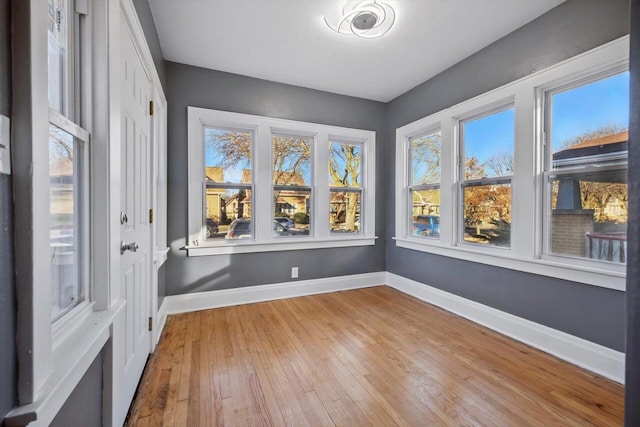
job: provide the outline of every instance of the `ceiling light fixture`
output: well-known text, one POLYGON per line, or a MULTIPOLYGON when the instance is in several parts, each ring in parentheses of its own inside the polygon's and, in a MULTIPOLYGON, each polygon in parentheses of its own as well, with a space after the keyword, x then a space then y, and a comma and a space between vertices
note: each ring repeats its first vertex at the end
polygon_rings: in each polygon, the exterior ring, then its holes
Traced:
POLYGON ((334 31, 341 34, 354 35, 364 38, 374 38, 379 37, 387 33, 391 28, 395 21, 395 11, 388 3, 376 0, 351 0, 346 3, 342 10, 342 16, 335 27, 331 25, 325 15, 324 20, 327 26, 334 31))

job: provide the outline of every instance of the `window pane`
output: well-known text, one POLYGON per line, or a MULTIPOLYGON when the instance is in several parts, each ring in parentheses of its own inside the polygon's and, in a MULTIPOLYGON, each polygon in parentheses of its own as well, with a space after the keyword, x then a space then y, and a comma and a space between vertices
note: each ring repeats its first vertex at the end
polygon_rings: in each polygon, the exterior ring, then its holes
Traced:
POLYGON ((626 170, 617 170, 592 173, 578 173, 552 178, 550 184, 551 192, 551 253, 622 263, 626 263, 627 227, 628 206, 627 201, 627 177, 626 170))
POLYGON ((245 184, 250 184, 252 180, 252 132, 209 128, 205 128, 205 167, 206 181, 209 182, 245 184))
POLYGON ((617 75, 551 95, 552 127, 551 135, 553 155, 553 169, 592 163, 599 163, 617 155, 626 156, 628 141, 629 99, 629 73, 625 72, 617 75))
POLYGON ((49 87, 48 91, 49 103, 50 108, 64 115, 69 115, 65 107, 67 103, 68 59, 68 24, 66 12, 67 8, 65 0, 48 0, 48 73, 49 87))
POLYGON ((441 132, 437 131, 429 134, 413 138, 410 141, 411 175, 411 180, 410 185, 415 185, 439 183, 441 174, 441 132))
POLYGON ((225 189, 208 186, 206 189, 205 219, 206 217, 206 236, 208 240, 214 239, 226 239, 252 238, 252 228, 250 222, 252 215, 252 199, 251 190, 241 188, 231 189, 225 189), (235 225, 233 224, 235 220, 238 220, 235 225))
POLYGON ((330 186, 339 187, 348 187, 357 188, 361 186, 362 149, 361 145, 337 142, 331 142, 330 149, 329 178, 330 186))
POLYGON ((508 183, 499 185, 491 185, 469 186, 464 187, 464 240, 468 242, 492 245, 495 246, 510 247, 511 206, 511 187, 508 183))
POLYGON ((311 186, 311 143, 310 139, 306 138, 287 136, 273 136, 273 184, 282 185, 311 186))
POLYGON ((287 189, 279 188, 274 189, 274 213, 273 224, 275 236, 308 236, 310 232, 311 208, 311 189, 287 189))
POLYGON ((551 197, 547 238, 551 240, 547 246, 552 254, 564 255, 618 263, 626 263, 627 201, 627 172, 626 167, 628 144, 629 99, 629 73, 625 72, 551 95, 549 105, 551 112, 551 162, 546 169, 565 172, 551 178, 548 183, 551 197), (611 165, 618 165, 619 169, 610 170, 611 165), (596 168, 601 169, 594 172, 588 171, 596 168))
POLYGON ((77 154, 76 143, 73 136, 51 124, 49 130, 50 220, 50 249, 52 288, 52 299, 51 316, 53 320, 57 319, 85 298, 79 285, 78 249, 78 220, 79 214, 77 165, 74 160, 77 154))
POLYGON ((360 207, 361 192, 357 191, 348 192, 342 191, 330 191, 330 231, 344 233, 359 233, 361 224, 361 205, 360 207))
POLYGON ((464 169, 464 179, 468 180, 488 177, 513 176, 513 161, 515 130, 514 118, 515 114, 514 107, 476 119, 463 122, 462 127, 462 134, 464 141, 465 162, 464 169))
POLYGON ((439 238, 440 228, 440 189, 429 189, 427 190, 411 190, 412 208, 412 213, 410 234, 415 236, 439 238))

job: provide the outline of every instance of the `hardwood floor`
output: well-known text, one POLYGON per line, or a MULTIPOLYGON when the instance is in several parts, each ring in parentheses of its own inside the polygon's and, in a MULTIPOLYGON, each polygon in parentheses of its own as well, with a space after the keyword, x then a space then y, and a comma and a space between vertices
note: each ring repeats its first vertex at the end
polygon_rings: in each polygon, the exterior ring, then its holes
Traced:
POLYGON ((169 317, 158 348, 149 361, 128 421, 128 426, 250 426, 254 425, 293 426, 439 426, 481 425, 486 426, 605 426, 622 425, 624 387, 385 286, 371 288, 188 313, 169 317))

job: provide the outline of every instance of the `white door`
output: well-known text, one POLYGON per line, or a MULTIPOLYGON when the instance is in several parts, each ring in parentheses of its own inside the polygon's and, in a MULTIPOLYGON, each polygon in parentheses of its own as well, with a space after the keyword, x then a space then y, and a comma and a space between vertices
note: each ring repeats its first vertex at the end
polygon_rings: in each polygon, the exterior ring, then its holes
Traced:
POLYGON ((121 124, 122 128, 121 143, 122 157, 121 170, 121 295, 126 299, 125 316, 125 326, 123 392, 120 396, 124 408, 128 407, 134 394, 150 351, 150 333, 148 329, 148 319, 150 315, 150 292, 152 257, 152 251, 150 247, 150 235, 149 211, 151 207, 150 180, 151 153, 150 148, 151 118, 149 114, 149 102, 151 98, 151 83, 124 21, 121 21, 121 124))

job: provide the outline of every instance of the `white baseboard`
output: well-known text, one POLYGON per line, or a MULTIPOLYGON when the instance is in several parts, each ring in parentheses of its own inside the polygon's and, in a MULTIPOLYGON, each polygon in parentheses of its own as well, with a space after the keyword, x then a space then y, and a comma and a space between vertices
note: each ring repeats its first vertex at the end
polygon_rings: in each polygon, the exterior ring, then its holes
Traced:
POLYGON ((332 292, 375 286, 385 284, 386 272, 377 272, 361 274, 281 283, 195 293, 170 296, 165 297, 163 304, 166 308, 166 314, 173 314, 244 304, 332 292))
POLYGON ((166 297, 165 297, 157 312, 157 327, 155 339, 156 345, 159 341, 166 323, 167 317, 167 307, 168 305, 166 297))
POLYGON ((620 383, 624 385, 625 367, 625 354, 580 338, 507 313, 392 273, 387 272, 387 278, 386 283, 393 288, 468 319, 474 322, 555 356, 561 359, 620 383))

